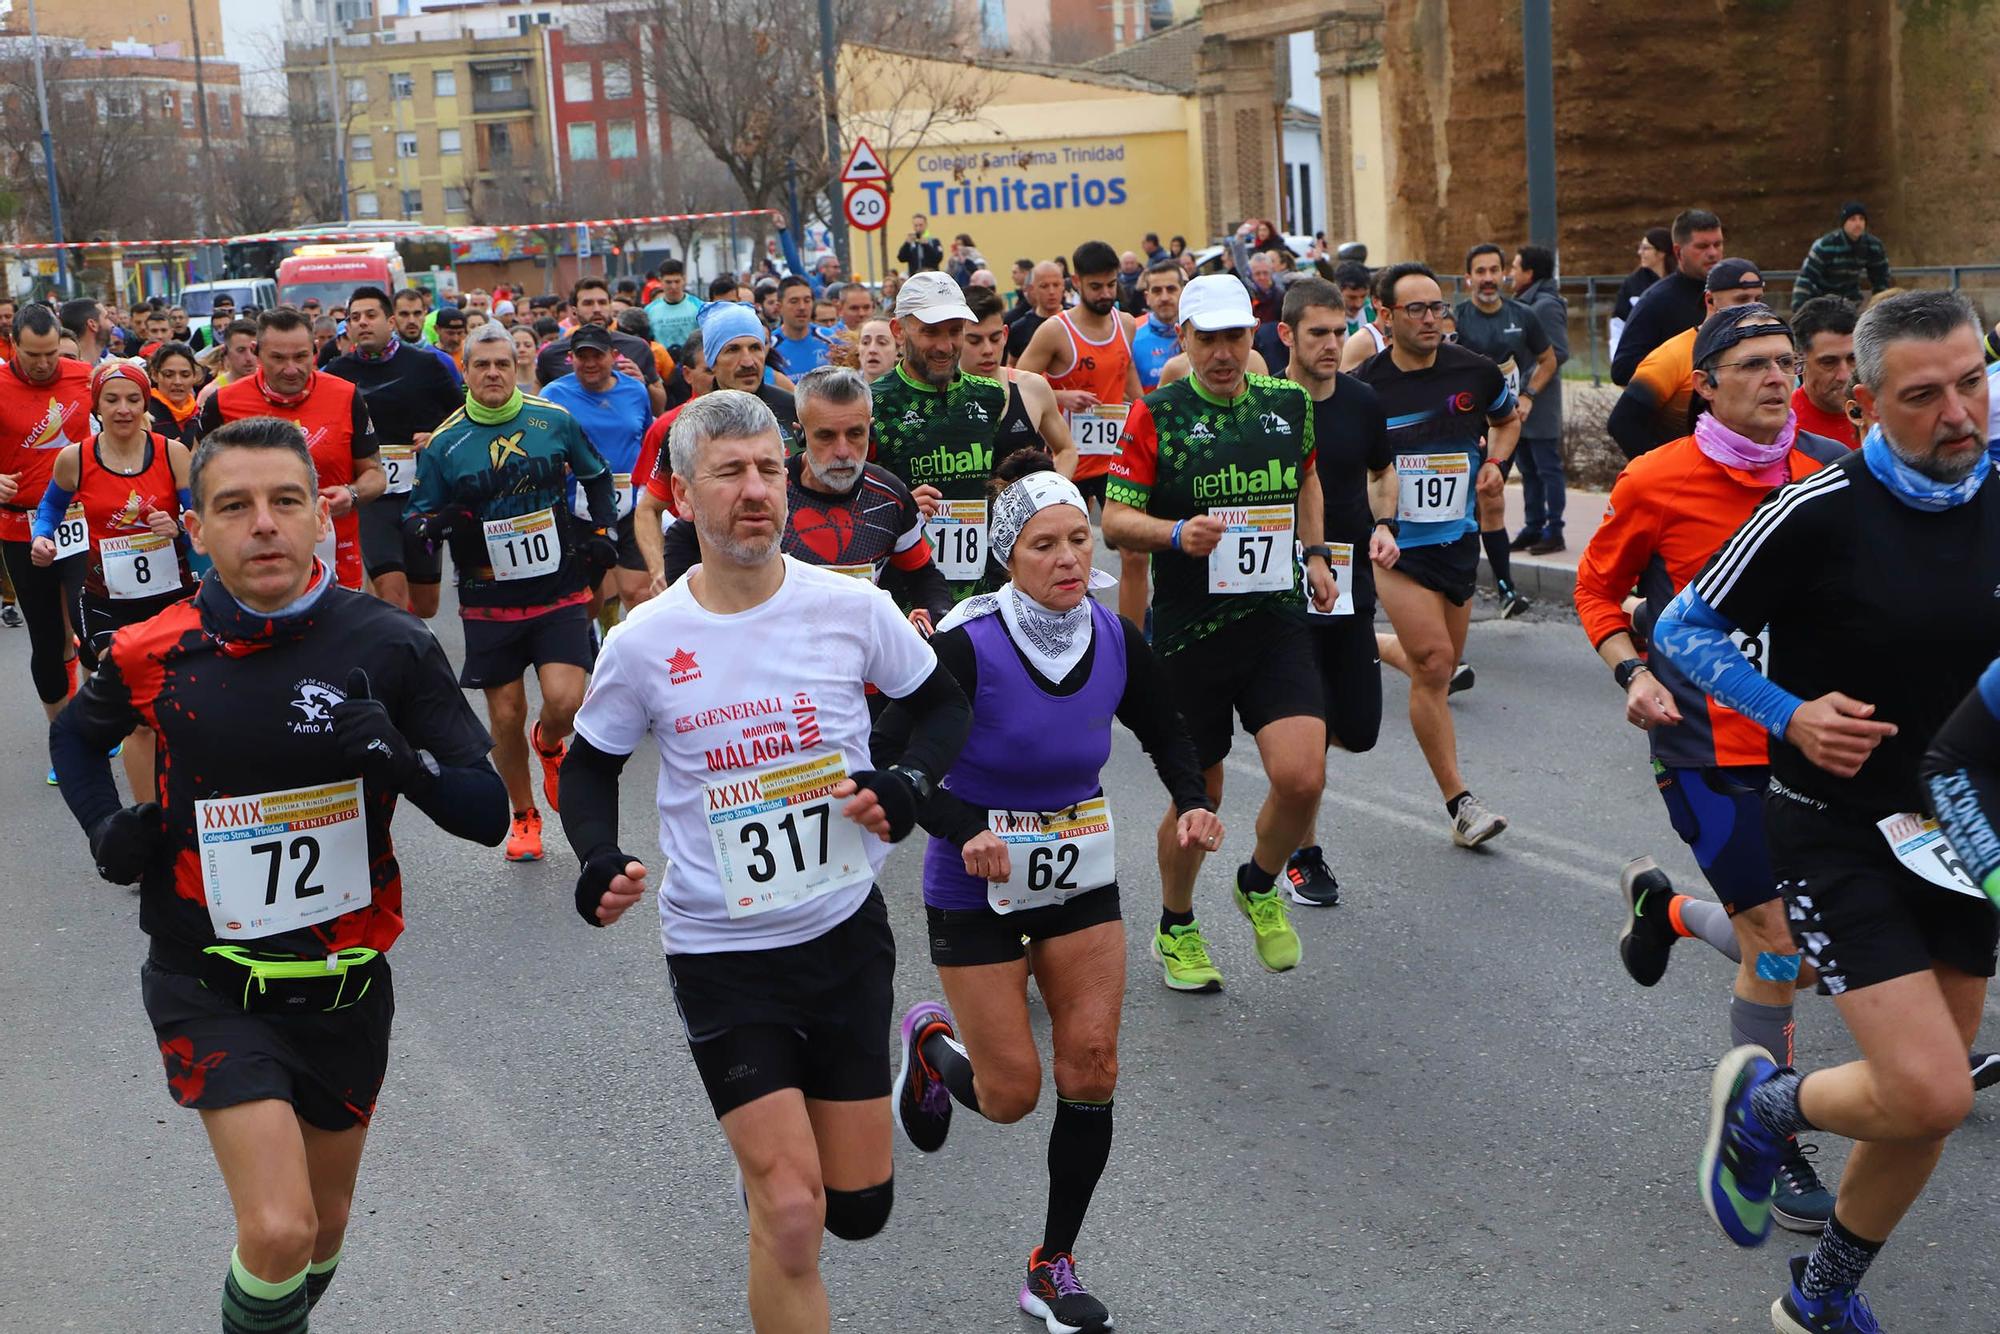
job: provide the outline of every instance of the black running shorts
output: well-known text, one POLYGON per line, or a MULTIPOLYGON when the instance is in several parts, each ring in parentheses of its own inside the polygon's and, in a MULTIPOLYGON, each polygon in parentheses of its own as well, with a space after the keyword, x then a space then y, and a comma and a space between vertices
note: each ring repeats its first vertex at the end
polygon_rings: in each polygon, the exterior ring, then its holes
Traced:
POLYGON ((1296 716, 1324 719, 1323 687, 1317 657, 1302 611, 1262 610, 1239 619, 1161 659, 1161 666, 1172 685, 1175 701, 1196 746, 1199 763, 1204 770, 1224 761, 1232 748, 1236 717, 1253 737, 1270 723, 1296 716))
POLYGON ((848 919, 813 940, 775 949, 667 955, 673 993, 696 1063, 717 1118, 777 1090, 797 1088, 810 1100, 863 1101, 890 1095, 889 1053, 895 946, 879 886, 848 919))
POLYGON ((371 579, 390 573, 402 573, 410 583, 437 584, 442 582, 443 549, 406 534, 401 528, 409 493, 383 495, 362 505, 358 514, 359 535, 366 572, 371 579))
POLYGON ((629 514, 617 521, 615 536, 618 552, 618 569, 643 572, 648 568, 636 541, 635 515, 629 514))
POLYGON ((469 689, 496 688, 522 679, 530 665, 570 664, 588 671, 595 662, 587 605, 580 602, 519 619, 503 620, 463 619, 465 659, 459 680, 462 687, 469 689))
POLYGON ((1474 596, 1480 548, 1477 533, 1468 533, 1453 541, 1440 544, 1403 548, 1392 570, 1445 597, 1455 605, 1465 605, 1474 596))
POLYGON ((1378 739, 1383 709, 1380 659, 1375 632, 1373 605, 1344 616, 1308 616, 1319 668, 1327 727, 1326 746, 1356 753, 1371 751, 1378 739))
POLYGON ((1012 962, 1026 957, 1026 941, 1039 941, 1065 936, 1103 923, 1122 920, 1117 884, 1113 883, 1084 893, 1056 905, 1003 915, 988 908, 947 909, 926 905, 933 964, 939 968, 1012 962))

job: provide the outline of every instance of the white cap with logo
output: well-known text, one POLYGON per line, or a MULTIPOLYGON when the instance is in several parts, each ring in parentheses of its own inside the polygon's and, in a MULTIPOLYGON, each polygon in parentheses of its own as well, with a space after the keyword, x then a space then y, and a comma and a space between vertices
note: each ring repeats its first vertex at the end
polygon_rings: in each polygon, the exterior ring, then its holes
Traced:
POLYGON ((975 316, 966 303, 965 297, 955 280, 943 272, 927 271, 911 275, 903 284, 897 294, 894 312, 896 318, 915 318, 926 324, 933 324, 952 319, 974 322, 975 316))
POLYGON ((1181 293, 1177 315, 1182 325, 1191 324, 1198 330, 1204 332, 1255 327, 1258 322, 1253 312, 1248 292, 1240 280, 1229 274, 1210 274, 1194 278, 1181 293))

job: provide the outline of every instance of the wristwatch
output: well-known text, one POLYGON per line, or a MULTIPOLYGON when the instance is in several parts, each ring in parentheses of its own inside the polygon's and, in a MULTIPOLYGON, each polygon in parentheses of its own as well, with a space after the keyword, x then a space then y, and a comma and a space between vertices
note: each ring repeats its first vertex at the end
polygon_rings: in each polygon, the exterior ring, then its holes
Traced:
POLYGON ((1313 544, 1305 547, 1302 556, 1302 560, 1309 560, 1316 556, 1326 561, 1330 567, 1332 552, 1330 546, 1326 544, 1313 544))
POLYGON ((1629 689, 1632 681, 1640 671, 1650 671, 1646 662, 1638 658, 1630 658, 1618 664, 1614 669, 1614 678, 1621 689, 1629 689))
POLYGON ((934 781, 929 775, 918 769, 908 766, 898 765, 889 767, 886 772, 897 774, 910 784, 915 793, 919 806, 926 805, 932 797, 935 787, 934 781))
POLYGON ((1386 528, 1392 537, 1400 537, 1400 520, 1395 516, 1375 518, 1374 525, 1386 528))

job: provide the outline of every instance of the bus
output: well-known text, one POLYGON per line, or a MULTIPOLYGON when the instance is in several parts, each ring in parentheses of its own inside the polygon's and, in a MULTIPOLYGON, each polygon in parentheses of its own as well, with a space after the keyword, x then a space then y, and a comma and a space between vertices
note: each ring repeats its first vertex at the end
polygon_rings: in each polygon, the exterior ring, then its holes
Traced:
POLYGON ((452 267, 452 249, 448 232, 401 220, 371 220, 348 223, 322 223, 235 238, 224 246, 224 273, 231 276, 275 278, 281 262, 306 247, 332 244, 389 245, 397 251, 407 272, 420 272, 452 267), (366 233, 370 240, 349 242, 339 238, 357 233, 366 233))

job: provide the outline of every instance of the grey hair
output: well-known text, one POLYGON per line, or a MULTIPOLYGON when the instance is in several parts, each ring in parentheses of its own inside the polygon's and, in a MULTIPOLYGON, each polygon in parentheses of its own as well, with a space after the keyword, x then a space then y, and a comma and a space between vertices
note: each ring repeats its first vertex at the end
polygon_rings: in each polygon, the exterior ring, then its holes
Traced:
POLYGON ((509 344, 511 358, 514 354, 512 348, 513 341, 511 331, 495 321, 490 320, 481 324, 468 335, 464 347, 467 359, 470 359, 471 349, 478 344, 492 342, 509 344))
POLYGON ((856 369, 827 364, 809 371, 796 382, 794 393, 795 408, 799 418, 804 418, 809 400, 817 398, 838 407, 858 402, 872 413, 872 392, 865 376, 856 369))
POLYGON ((1939 343, 1962 327, 1970 327, 1978 334, 1982 328, 1978 311, 1968 297, 1957 291, 1924 291, 1903 293, 1883 299, 1861 315, 1854 329, 1854 352, 1856 359, 1856 382, 1879 392, 1882 387, 1883 359, 1889 343, 1917 339, 1939 343))
POLYGON ((753 394, 735 390, 718 389, 688 402, 680 411, 669 434, 668 449, 673 474, 692 484, 701 446, 714 439, 749 439, 768 435, 783 441, 779 424, 770 407, 753 394))

